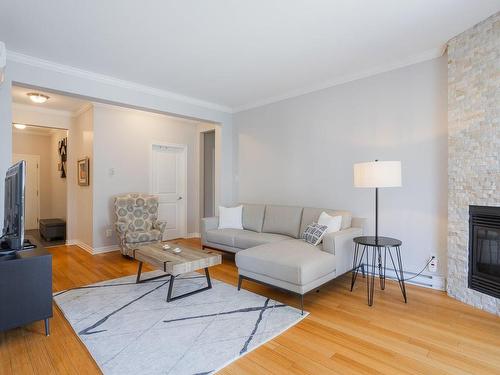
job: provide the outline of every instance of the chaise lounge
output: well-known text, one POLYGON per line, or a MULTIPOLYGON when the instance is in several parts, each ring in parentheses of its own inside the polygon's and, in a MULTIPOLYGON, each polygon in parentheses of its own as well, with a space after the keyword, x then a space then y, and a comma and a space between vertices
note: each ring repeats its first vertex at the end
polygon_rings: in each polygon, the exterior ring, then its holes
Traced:
POLYGON ((238 290, 244 279, 250 280, 296 293, 301 296, 301 307, 303 311, 303 298, 304 294, 353 269, 353 238, 362 235, 366 220, 362 218, 353 218, 349 211, 301 207, 257 204, 243 204, 242 217, 243 229, 219 229, 219 217, 202 218, 202 246, 234 253, 239 275, 238 290), (314 246, 301 239, 301 235, 310 223, 316 222, 323 211, 333 216, 342 216, 340 231, 325 235, 321 244, 314 246))

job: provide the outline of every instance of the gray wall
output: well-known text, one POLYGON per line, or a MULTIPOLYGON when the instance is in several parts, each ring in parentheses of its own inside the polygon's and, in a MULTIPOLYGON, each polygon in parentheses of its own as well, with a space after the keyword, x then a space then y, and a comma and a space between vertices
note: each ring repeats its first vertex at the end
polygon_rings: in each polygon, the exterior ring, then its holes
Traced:
POLYGON ((402 161, 403 187, 382 189, 379 194, 380 233, 403 240, 405 269, 415 271, 421 269, 431 254, 436 254, 441 259, 439 274, 446 274, 447 196, 447 61, 447 56, 269 105, 235 114, 233 119, 234 157, 238 201, 261 202, 346 209, 351 210, 358 216, 369 217, 372 228, 374 224, 374 190, 353 188, 353 163, 377 159, 402 161))

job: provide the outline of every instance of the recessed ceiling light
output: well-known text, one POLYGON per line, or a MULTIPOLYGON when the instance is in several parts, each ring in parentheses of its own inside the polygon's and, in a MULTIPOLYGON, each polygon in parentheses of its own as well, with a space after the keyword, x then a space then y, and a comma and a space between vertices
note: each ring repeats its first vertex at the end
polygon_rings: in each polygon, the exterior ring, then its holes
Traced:
POLYGON ((32 93, 27 93, 27 95, 31 100, 33 102, 39 104, 45 103, 49 98, 49 96, 40 93, 30 92, 32 93))
POLYGON ((17 123, 14 123, 14 127, 21 130, 26 128, 26 125, 17 123))

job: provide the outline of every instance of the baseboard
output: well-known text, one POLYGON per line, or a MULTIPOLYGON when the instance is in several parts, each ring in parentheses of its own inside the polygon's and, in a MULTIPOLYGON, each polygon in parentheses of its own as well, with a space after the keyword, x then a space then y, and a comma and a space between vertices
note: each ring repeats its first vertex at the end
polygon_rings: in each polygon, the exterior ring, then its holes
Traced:
POLYGON ((67 245, 72 245, 77 246, 81 248, 89 253, 93 255, 94 254, 94 250, 92 247, 85 243, 81 241, 77 240, 68 240, 67 243, 67 245))
POLYGON ((118 251, 119 249, 118 245, 103 246, 103 247, 94 248, 87 244, 81 241, 77 240, 69 240, 65 242, 68 245, 74 245, 79 247, 83 249, 92 255, 105 253, 114 251, 118 251))
POLYGON ((187 238, 200 238, 201 236, 201 234, 196 232, 192 232, 194 233, 188 233, 186 237, 187 238))
POLYGON ((118 245, 108 245, 110 246, 106 246, 95 248, 93 250, 93 254, 99 254, 111 252, 115 251, 119 251, 120 249, 118 245))
MULTIPOLYGON (((446 291, 446 277, 439 275, 435 275, 421 274, 416 277, 416 273, 409 271, 403 271, 403 277, 405 278, 405 283, 409 284, 423 287, 442 291, 446 291), (410 280, 406 280, 406 279, 413 278, 410 280)), ((386 278, 397 281, 396 272, 393 268, 386 268, 386 278)), ((370 273, 368 265, 364 264, 365 270, 369 275, 370 273)), ((375 272, 378 277, 378 267, 375 272)))

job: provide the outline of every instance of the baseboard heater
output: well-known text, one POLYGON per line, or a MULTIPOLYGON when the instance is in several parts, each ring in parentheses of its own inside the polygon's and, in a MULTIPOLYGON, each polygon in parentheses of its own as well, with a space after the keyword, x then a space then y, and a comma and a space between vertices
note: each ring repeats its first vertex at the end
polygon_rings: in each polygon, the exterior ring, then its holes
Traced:
MULTIPOLYGON (((405 283, 424 287, 438 290, 445 291, 446 289, 446 281, 445 277, 438 275, 434 275, 420 274, 418 277, 416 272, 404 271, 403 275, 405 279, 414 278, 405 282, 405 283)), ((397 281, 396 272, 394 269, 387 267, 386 270, 386 278, 388 279, 397 281)), ((367 264, 363 264, 366 272, 371 275, 371 265, 370 268, 367 264)), ((378 268, 377 266, 375 274, 378 278, 378 268)))

